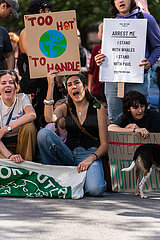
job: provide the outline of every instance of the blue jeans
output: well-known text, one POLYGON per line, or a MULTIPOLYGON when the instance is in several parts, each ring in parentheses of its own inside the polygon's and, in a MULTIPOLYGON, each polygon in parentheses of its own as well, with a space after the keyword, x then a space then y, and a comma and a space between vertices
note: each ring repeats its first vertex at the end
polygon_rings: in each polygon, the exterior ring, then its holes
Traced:
MULTIPOLYGON (((52 131, 52 130, 46 128, 42 128, 38 133, 37 140, 41 157, 42 161, 43 164, 54 165, 76 166, 94 152, 95 152, 97 148, 96 147, 92 147, 88 149, 87 150, 79 146, 72 151, 67 147, 57 135, 57 134, 52 131)), ((89 166, 89 167, 86 174, 85 185, 85 193, 94 196, 101 196, 106 189, 106 182, 104 179, 104 175, 102 161, 103 160, 99 159, 95 161, 89 166)))
MULTIPOLYGON (((114 123, 114 122, 118 115, 122 113, 123 104, 122 103, 122 98, 119 98, 117 97, 118 83, 105 82, 105 93, 108 105, 108 110, 109 120, 110 124, 114 123)), ((148 73, 145 73, 144 76, 144 83, 125 83, 125 85, 124 94, 125 94, 131 90, 136 90, 140 92, 146 96, 147 97, 149 89, 149 82, 148 73)))

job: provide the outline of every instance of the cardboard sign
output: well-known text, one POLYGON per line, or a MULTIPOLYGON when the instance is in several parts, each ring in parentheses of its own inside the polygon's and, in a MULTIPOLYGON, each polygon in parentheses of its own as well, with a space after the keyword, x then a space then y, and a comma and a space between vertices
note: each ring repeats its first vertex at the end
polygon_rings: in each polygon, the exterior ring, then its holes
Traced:
MULTIPOLYGON (((134 192, 136 184, 135 179, 135 168, 131 170, 133 171, 127 172, 121 172, 122 168, 130 166, 130 165, 133 160, 133 156, 135 151, 137 147, 145 143, 151 143, 160 144, 160 133, 150 133, 148 137, 144 140, 142 139, 140 134, 136 133, 135 133, 113 132, 109 131, 109 153, 110 169, 111 173, 112 189, 118 191, 134 192)), ((157 169, 153 168, 150 178, 145 185, 144 190, 145 191, 158 190, 160 189, 159 182, 159 173, 157 169)), ((142 177, 142 173, 141 171, 140 178, 141 179, 142 177)))
POLYGON ((143 83, 144 73, 144 67, 139 67, 140 62, 145 58, 146 35, 147 23, 147 19, 106 19, 105 17, 103 24, 102 51, 106 57, 100 68, 100 81, 113 82, 139 83, 143 83))
POLYGON ((75 11, 67 11, 65 12, 45 13, 41 14, 31 15, 25 15, 24 18, 25 23, 28 53, 30 73, 31 78, 38 78, 45 77, 48 72, 52 70, 57 70, 61 71, 59 75, 64 75, 76 73, 80 73, 80 65, 79 48, 79 44, 77 34, 77 30, 76 15, 75 11))

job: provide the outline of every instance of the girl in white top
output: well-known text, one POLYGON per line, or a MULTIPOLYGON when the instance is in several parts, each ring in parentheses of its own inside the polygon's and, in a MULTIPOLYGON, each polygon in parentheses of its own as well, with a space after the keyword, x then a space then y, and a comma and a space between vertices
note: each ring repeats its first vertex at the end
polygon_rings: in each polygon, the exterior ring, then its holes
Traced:
MULTIPOLYGON (((23 162, 24 161, 23 157, 19 154, 13 154, 9 150, 5 145, 9 142, 15 142, 17 138, 20 129, 24 124, 29 123, 36 119, 36 114, 32 106, 28 97, 23 93, 19 93, 18 95, 19 87, 19 79, 17 73, 13 70, 0 70, 0 95, 1 93, 0 100, 0 151, 2 155, 6 158, 10 159, 17 163, 19 162, 23 162)), ((20 144, 24 144, 23 142, 20 144)))

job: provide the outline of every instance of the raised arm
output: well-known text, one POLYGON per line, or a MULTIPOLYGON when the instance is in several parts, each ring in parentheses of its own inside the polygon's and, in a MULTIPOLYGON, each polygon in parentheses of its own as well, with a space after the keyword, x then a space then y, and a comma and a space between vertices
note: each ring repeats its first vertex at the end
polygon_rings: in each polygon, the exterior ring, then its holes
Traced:
POLYGON ((66 106, 67 105, 63 104, 57 107, 55 111, 53 111, 53 104, 51 103, 55 102, 53 100, 53 96, 55 83, 57 76, 58 71, 53 71, 55 72, 50 72, 47 74, 48 88, 46 98, 44 104, 45 102, 44 110, 44 114, 46 122, 55 122, 62 118, 66 114, 64 114, 66 106), (50 102, 51 104, 51 105, 49 104, 50 102))

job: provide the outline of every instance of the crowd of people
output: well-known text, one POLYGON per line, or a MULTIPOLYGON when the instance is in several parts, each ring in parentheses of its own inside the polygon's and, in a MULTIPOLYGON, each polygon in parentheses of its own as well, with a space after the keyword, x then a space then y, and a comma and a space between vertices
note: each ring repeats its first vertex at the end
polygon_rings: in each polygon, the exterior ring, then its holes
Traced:
MULTIPOLYGON (((127 18, 132 19, 143 18, 147 18, 147 33, 145 57, 139 64, 140 67, 144 67, 144 83, 129 83, 125 84, 125 95, 123 99, 117 97, 117 83, 99 83, 99 67, 105 59, 105 55, 101 51, 101 44, 103 28, 102 22, 98 28, 98 35, 100 42, 92 50, 91 57, 88 51, 81 45, 79 29, 77 33, 80 45, 79 45, 82 73, 65 76, 65 82, 58 75, 58 70, 50 71, 45 78, 31 79, 30 75, 28 59, 28 53, 25 27, 21 32, 19 37, 12 33, 9 35, 6 29, 0 26, 0 40, 2 47, 0 50, 0 141, 0 154, 1 158, 8 158, 19 164, 25 160, 30 161, 36 161, 37 155, 43 164, 54 165, 77 166, 77 172, 87 171, 84 188, 86 194, 93 196, 101 196, 106 189, 107 184, 104 178, 104 173, 102 161, 102 157, 106 155, 108 151, 108 129, 112 131, 135 132, 142 134, 142 138, 146 138, 150 132, 160 132, 160 115, 159 111, 149 109, 146 98, 148 89, 148 72, 151 66, 157 61, 160 56, 160 30, 153 16, 147 13, 142 13, 139 7, 137 7, 135 0, 110 0, 111 6, 110 11, 114 17, 123 19, 127 18), (90 57, 90 64, 87 62, 90 57)), ((18 0, 0 0, 0 18, 5 19, 13 15, 18 19, 18 0)), ((44 0, 33 0, 28 4, 27 14, 48 13, 54 4, 44 0)), ((157 79, 159 79, 159 72, 157 69, 157 79)))

